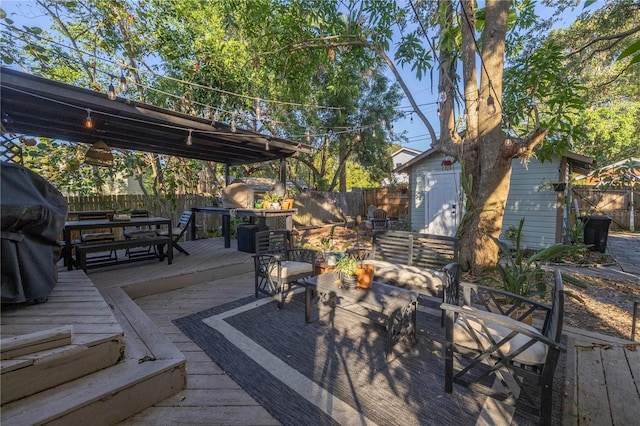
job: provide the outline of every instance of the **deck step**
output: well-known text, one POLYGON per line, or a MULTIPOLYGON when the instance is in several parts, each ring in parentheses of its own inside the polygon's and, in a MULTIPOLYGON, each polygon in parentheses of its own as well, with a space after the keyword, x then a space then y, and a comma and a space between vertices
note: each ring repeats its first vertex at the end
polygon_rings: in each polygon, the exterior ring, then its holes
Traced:
POLYGON ((121 357, 124 350, 124 343, 122 333, 80 344, 74 342, 57 347, 53 347, 31 353, 25 353, 0 361, 1 369, 1 402, 4 410, 4 404, 21 399, 79 378, 116 364, 121 357))
MULTIPOLYGON (((113 288, 97 293, 104 305, 109 307, 109 326, 117 325, 120 337, 124 336, 124 349, 120 348, 118 355, 120 362, 111 366, 12 402, 2 405, 2 421, 12 425, 55 424, 65 425, 72 424, 113 425, 178 392, 186 386, 185 356, 159 331, 155 325, 121 288, 113 288)), ((79 352, 70 345, 64 345, 47 351, 74 354, 78 355, 77 363, 93 362, 86 352, 79 352)), ((8 372, 28 367, 30 360, 15 361, 6 359, 8 372)), ((51 365, 51 369, 41 374, 61 374, 69 369, 51 365)), ((22 338, 27 341, 52 340, 29 336, 22 338)), ((88 334, 80 334, 87 346, 88 334)), ((5 383, 3 374, 2 388, 4 397, 5 383)), ((109 341, 104 334, 95 334, 109 341)), ((16 346, 29 346, 24 344, 16 346)))
POLYGON ((176 393, 184 387, 185 379, 184 361, 172 359, 166 360, 157 359, 141 363, 135 360, 128 360, 111 367, 6 405, 2 406, 2 422, 14 426, 39 424, 64 425, 77 424, 112 425, 131 416, 143 409, 176 393))

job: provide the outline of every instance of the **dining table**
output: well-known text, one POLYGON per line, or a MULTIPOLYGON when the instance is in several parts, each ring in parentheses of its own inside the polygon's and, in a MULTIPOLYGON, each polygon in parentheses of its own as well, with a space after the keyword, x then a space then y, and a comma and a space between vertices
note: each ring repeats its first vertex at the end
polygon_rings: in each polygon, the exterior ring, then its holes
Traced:
MULTIPOLYGON (((72 231, 76 230, 80 231, 94 229, 140 227, 154 227, 158 229, 165 227, 170 230, 172 229, 172 221, 170 218, 158 217, 133 217, 127 220, 111 220, 106 217, 104 219, 78 220, 66 221, 63 232, 65 245, 68 249, 64 250, 64 260, 68 270, 73 270, 72 241, 72 231)), ((172 238, 167 238, 167 253, 171 256, 173 249, 172 238)))

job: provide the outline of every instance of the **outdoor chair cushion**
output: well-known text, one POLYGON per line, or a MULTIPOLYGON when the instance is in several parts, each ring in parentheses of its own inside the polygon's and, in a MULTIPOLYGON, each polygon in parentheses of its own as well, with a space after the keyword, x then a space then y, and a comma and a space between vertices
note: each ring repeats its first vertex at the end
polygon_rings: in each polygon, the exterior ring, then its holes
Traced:
MULTIPOLYGON (((464 316, 466 317, 470 326, 474 331, 483 346, 482 350, 489 348, 492 344, 487 335, 483 329, 482 324, 486 326, 492 339, 497 343, 514 331, 485 319, 480 319, 468 314, 464 316)), ((538 341, 513 358, 513 361, 528 365, 543 365, 547 357, 547 345, 538 341)), ((462 316, 459 316, 454 325, 454 340, 457 345, 471 349, 476 349, 477 345, 462 316)), ((512 338, 500 346, 500 350, 505 356, 509 356, 521 347, 531 341, 531 337, 518 333, 512 338)), ((470 311, 472 315, 473 311, 483 312, 481 314, 489 319, 494 318, 500 321, 513 321, 513 323, 525 328, 535 334, 541 334, 538 330, 527 324, 505 316, 484 311, 479 311, 475 308, 464 305, 463 309, 470 311)))
MULTIPOLYGON (((283 281, 288 281, 288 277, 293 277, 300 274, 309 275, 313 275, 313 265, 307 262, 289 261, 281 261, 281 277, 283 281)), ((278 272, 277 265, 273 265, 273 266, 269 272, 272 278, 276 278, 277 280, 278 272)))
MULTIPOLYGON (((173 227, 172 230, 171 235, 176 236, 174 235, 179 235, 183 232, 183 228, 177 227, 173 227)), ((170 235, 168 230, 164 229, 160 229, 156 231, 154 232, 156 232, 158 236, 166 236, 170 235)))
POLYGON ((427 269, 377 260, 366 260, 362 263, 374 265, 375 270, 374 275, 374 279, 386 283, 392 284, 396 286, 409 288, 417 291, 426 290, 431 295, 435 296, 442 289, 444 278, 442 271, 427 269))

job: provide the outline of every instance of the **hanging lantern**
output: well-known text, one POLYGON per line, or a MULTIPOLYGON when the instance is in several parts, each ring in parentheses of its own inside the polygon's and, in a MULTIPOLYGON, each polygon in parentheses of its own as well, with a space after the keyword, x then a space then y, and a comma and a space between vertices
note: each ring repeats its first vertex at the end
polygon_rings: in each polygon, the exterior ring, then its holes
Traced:
POLYGON ((85 153, 85 163, 91 165, 105 167, 112 167, 114 164, 114 160, 113 155, 110 148, 107 144, 100 140, 92 145, 85 153))
POLYGON ((451 170, 452 168, 452 160, 448 157, 450 156, 445 156, 445 159, 441 162, 442 170, 447 171, 451 170))

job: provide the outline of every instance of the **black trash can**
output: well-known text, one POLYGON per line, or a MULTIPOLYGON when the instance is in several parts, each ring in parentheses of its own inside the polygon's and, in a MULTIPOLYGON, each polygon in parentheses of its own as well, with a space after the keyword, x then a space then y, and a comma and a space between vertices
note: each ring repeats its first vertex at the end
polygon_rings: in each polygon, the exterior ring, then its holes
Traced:
POLYGON ((583 223, 583 227, 584 243, 592 246, 589 250, 598 251, 604 254, 606 247, 609 227, 612 219, 608 216, 599 216, 594 215, 590 216, 584 216, 579 218, 583 223))
POLYGON ((251 253, 255 253, 256 251, 255 242, 256 234, 259 230, 259 226, 252 224, 247 224, 245 225, 239 225, 236 230, 237 230, 237 242, 238 251, 241 251, 251 253))

